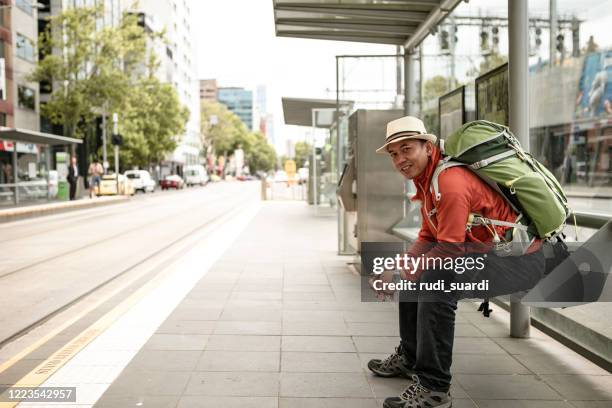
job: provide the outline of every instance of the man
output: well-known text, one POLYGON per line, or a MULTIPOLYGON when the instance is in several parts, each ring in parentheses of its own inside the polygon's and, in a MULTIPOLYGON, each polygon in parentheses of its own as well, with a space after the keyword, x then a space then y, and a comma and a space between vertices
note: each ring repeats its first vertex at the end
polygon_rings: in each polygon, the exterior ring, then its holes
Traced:
POLYGON ((88 174, 90 178, 89 183, 89 188, 90 198, 93 198, 94 192, 95 187, 100 185, 101 177, 104 173, 104 170, 102 166, 94 156, 93 162, 89 165, 88 174))
POLYGON ((67 180, 69 184, 69 199, 74 200, 75 198, 79 173, 78 172, 77 160, 75 156, 72 156, 68 172, 67 180))
MULTIPOLYGON (((439 196, 433 197, 430 185, 435 168, 442 156, 440 149, 436 146, 437 136, 427 133, 422 120, 409 116, 388 123, 385 144, 376 152, 388 154, 396 170, 416 184, 417 192, 413 200, 421 202, 422 225, 417 239, 406 253, 412 257, 433 257, 444 253, 446 246, 466 247, 462 243, 491 249, 494 236, 504 237, 509 227, 483 226, 466 227, 470 213, 475 213, 494 220, 514 222, 518 216, 503 197, 464 166, 451 167, 441 172, 438 179, 439 196)), ((451 407, 450 386, 455 314, 458 299, 463 297, 458 292, 413 292, 408 302, 406 292, 400 293, 399 320, 401 342, 394 353, 384 360, 372 359, 367 366, 376 375, 383 377, 405 376, 409 378, 408 388, 397 397, 386 398, 384 408, 451 407)), ((485 267, 478 277, 490 279, 501 292, 513 293, 533 287, 544 273, 544 257, 540 249, 541 243, 537 239, 522 257, 500 257, 487 252, 485 267)), ((430 270, 400 270, 401 279, 435 282, 440 278, 447 280, 468 279, 458 271, 430 270)), ((463 256, 472 256, 464 252, 463 256)))

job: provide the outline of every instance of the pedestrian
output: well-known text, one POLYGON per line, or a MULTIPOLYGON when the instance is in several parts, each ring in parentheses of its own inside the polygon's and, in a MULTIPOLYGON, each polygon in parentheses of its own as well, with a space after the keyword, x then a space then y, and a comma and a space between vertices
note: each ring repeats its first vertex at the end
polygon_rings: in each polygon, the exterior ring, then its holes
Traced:
POLYGON ((101 177, 104 172, 103 166, 99 163, 97 158, 95 156, 88 169, 89 181, 89 190, 90 198, 93 198, 95 192, 95 188, 100 186, 101 177))
MULTIPOLYGON (((395 169, 407 179, 412 180, 418 189, 414 199, 421 202, 422 223, 417 239, 406 253, 412 257, 433 257, 445 243, 471 243, 491 248, 497 234, 503 237, 510 227, 482 226, 465 227, 471 213, 477 213, 486 218, 514 223, 519 216, 500 194, 464 166, 449 167, 438 174, 438 194, 435 198, 430 188, 434 171, 442 157, 436 136, 428 133, 422 121, 417 118, 408 116, 388 123, 385 144, 376 152, 388 154, 395 169)), ((461 296, 456 292, 417 292, 407 296, 404 290, 400 293, 399 314, 400 344, 392 354, 384 360, 374 359, 369 361, 368 367, 375 375, 383 377, 408 377, 408 386, 399 396, 386 398, 383 408, 452 407, 452 399, 450 393, 455 317, 457 302, 461 296)), ((483 277, 506 279, 502 285, 512 293, 533 287, 543 275, 545 262, 541 247, 541 240, 536 238, 523 256, 500 257, 488 252, 483 277)), ((416 270, 400 270, 401 279, 422 282, 435 282, 439 279, 459 279, 459 272, 436 269, 416 270)))
POLYGON ((77 185, 79 174, 78 169, 77 160, 75 156, 71 156, 70 167, 69 165, 67 180, 69 184, 69 200, 75 200, 77 185))

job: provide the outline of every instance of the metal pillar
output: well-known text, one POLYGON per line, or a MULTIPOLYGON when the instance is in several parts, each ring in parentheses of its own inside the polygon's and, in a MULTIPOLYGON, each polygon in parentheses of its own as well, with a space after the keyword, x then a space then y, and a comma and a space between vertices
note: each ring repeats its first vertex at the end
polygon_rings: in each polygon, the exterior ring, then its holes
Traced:
POLYGON ((424 57, 423 50, 423 46, 422 43, 419 47, 419 112, 418 110, 419 115, 423 115, 423 106, 424 80, 423 82, 424 74, 424 63, 423 59, 424 57))
POLYGON ((556 0, 550 0, 549 3, 550 28, 549 35, 549 67, 554 66, 556 59, 556 38, 558 30, 557 23, 557 7, 556 0))
POLYGON ((13 160, 13 174, 14 196, 14 204, 17 205, 19 204, 19 200, 18 179, 18 162, 17 143, 19 143, 15 140, 14 139, 13 143, 12 162, 13 160))
MULTIPOLYGON (((510 127, 519 140, 525 150, 529 152, 529 90, 528 57, 529 43, 528 32, 528 0, 508 0, 508 23, 509 45, 509 123, 510 127)), ((511 320, 510 331, 511 337, 526 338, 530 336, 530 308, 523 305, 515 299, 511 299, 511 320)))
POLYGON ((415 115, 414 102, 415 93, 414 56, 414 50, 406 49, 404 53, 404 63, 405 67, 404 72, 404 111, 405 115, 415 115))
POLYGON ((312 109, 312 154, 313 158, 312 163, 312 178, 313 184, 312 182, 313 196, 313 202, 315 214, 317 214, 318 200, 317 180, 317 176, 316 171, 317 173, 316 159, 317 161, 316 152, 316 134, 315 136, 316 128, 316 119, 317 109, 312 109))

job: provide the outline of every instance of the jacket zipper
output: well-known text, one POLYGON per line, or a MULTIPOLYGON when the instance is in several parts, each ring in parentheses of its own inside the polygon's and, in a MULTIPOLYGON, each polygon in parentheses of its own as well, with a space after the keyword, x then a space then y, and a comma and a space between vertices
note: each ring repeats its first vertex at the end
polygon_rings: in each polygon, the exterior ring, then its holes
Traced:
POLYGON ((420 188, 423 193, 424 199, 423 204, 425 211, 426 218, 427 218, 429 223, 434 230, 435 231, 437 232, 437 228, 434 225, 429 215, 430 212, 429 211, 427 207, 427 195, 426 193, 420 184, 414 183, 420 188))

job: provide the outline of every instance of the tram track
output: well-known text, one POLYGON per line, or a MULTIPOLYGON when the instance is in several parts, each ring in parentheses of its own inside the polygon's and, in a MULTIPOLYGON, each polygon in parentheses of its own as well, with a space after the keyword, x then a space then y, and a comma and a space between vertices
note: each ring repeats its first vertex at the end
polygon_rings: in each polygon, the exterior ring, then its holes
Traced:
MULTIPOLYGON (((169 251, 175 246, 185 241, 199 231, 226 217, 243 206, 244 200, 249 194, 244 192, 241 196, 236 197, 236 194, 226 194, 231 195, 235 198, 233 205, 224 207, 224 209, 207 218, 206 220, 189 229, 161 247, 140 258, 136 261, 125 267, 117 273, 107 279, 84 292, 77 295, 72 299, 61 306, 54 309, 39 318, 13 333, 0 339, 0 348, 1 348, 21 337, 88 297, 100 291, 119 279, 125 276, 138 267, 169 251)), ((153 269, 137 279, 139 281, 146 278, 148 280, 164 269, 167 265, 175 261, 175 256, 187 251, 194 243, 186 247, 178 250, 178 254, 173 254, 157 265, 153 269)))
MULTIPOLYGON (((51 225, 45 229, 39 229, 33 232, 22 235, 16 236, 4 231, 9 231, 15 228, 14 223, 19 223, 18 225, 24 222, 31 222, 42 219, 40 218, 17 220, 7 224, 0 223, 0 229, 1 237, 6 239, 0 239, 0 243, 29 238, 44 234, 56 230, 58 226, 65 227, 68 221, 73 224, 94 220, 103 216, 114 215, 120 213, 125 210, 125 207, 139 203, 144 201, 146 204, 136 206, 128 211, 129 213, 139 211, 159 205, 159 203, 154 200, 166 198, 159 195, 155 196, 139 197, 132 201, 118 203, 98 208, 96 207, 55 214, 48 215, 54 219, 44 221, 51 225), (151 203, 147 203, 150 199, 151 203), (90 214, 95 211, 95 214, 90 214)), ((166 192, 158 194, 174 194, 179 194, 184 192, 166 192)))
MULTIPOLYGON (((74 255, 79 252, 118 238, 123 236, 151 226, 151 223, 147 221, 136 226, 105 237, 101 239, 97 239, 85 244, 60 253, 56 253, 52 255, 23 266, 17 268, 7 272, 0 273, 0 281, 7 277, 43 264, 47 262, 56 260, 70 255, 74 255)), ((202 203, 192 206, 187 209, 182 209, 167 215, 171 217, 180 215, 183 213, 191 211, 197 208, 202 208, 202 203)), ((222 200, 234 194, 222 194, 218 199, 222 200)), ((138 207, 133 210, 136 211, 142 211, 143 207, 138 207)), ((149 208, 162 203, 156 203, 147 207, 149 208)), ((93 218, 99 218, 99 215, 90 217, 93 218)), ((43 232, 32 235, 39 235, 45 232, 43 232)))

